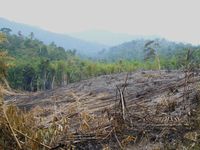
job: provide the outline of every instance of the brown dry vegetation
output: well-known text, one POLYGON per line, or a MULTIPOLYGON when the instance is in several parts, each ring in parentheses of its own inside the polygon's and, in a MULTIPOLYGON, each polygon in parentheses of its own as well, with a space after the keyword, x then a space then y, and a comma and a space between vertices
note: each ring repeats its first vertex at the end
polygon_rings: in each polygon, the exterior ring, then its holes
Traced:
POLYGON ((113 149, 200 149, 199 137, 200 117, 199 93, 200 87, 199 83, 200 77, 198 73, 190 72, 173 71, 169 72, 165 71, 141 71, 134 73, 124 73, 112 75, 107 75, 71 84, 67 86, 44 92, 30 93, 19 93, 9 92, 5 93, 5 104, 1 103, 0 134, 0 148, 3 149, 90 149, 102 149, 106 150, 113 149))

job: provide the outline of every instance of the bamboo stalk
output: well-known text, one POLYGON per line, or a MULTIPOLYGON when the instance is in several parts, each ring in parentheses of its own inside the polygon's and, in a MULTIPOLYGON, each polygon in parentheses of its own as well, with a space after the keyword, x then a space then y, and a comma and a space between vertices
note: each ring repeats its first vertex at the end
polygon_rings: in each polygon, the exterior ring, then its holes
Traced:
POLYGON ((49 149, 51 149, 51 147, 47 145, 36 140, 28 136, 20 131, 16 129, 12 129, 14 130, 27 138, 45 147, 49 149))
POLYGON ((117 141, 117 142, 121 149, 123 149, 123 147, 120 142, 116 134, 116 132, 114 132, 114 135, 117 141))
POLYGON ((15 133, 10 123, 7 115, 3 106, 3 111, 5 118, 12 133, 15 140, 16 141, 19 148, 20 149, 22 149, 22 147, 18 139, 17 138, 15 133))

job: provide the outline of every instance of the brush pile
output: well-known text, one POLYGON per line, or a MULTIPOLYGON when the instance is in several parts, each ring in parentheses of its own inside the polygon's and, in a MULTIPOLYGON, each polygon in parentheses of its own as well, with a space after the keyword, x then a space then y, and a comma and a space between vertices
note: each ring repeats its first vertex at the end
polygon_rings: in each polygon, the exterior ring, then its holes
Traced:
POLYGON ((0 149, 64 149, 142 149, 196 149, 200 148, 199 132, 200 126, 200 83, 199 85, 200 77, 198 73, 189 71, 182 72, 180 71, 141 71, 136 73, 109 75, 103 76, 83 81, 49 91, 34 93, 10 93, 5 95, 5 104, 1 104, 0 133, 0 149))

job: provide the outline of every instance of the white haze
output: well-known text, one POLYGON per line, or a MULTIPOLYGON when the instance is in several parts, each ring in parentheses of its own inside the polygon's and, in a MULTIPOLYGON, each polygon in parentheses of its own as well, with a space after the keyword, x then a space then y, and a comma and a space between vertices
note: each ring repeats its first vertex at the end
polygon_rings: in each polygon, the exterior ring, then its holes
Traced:
POLYGON ((189 42, 195 44, 200 44, 200 22, 199 18, 200 12, 199 8, 200 4, 200 0, 0 0, 0 16, 14 21, 36 26, 40 27, 44 29, 59 33, 64 33, 79 32, 87 30, 105 30, 113 32, 124 33, 135 35, 158 35, 171 40, 189 42))

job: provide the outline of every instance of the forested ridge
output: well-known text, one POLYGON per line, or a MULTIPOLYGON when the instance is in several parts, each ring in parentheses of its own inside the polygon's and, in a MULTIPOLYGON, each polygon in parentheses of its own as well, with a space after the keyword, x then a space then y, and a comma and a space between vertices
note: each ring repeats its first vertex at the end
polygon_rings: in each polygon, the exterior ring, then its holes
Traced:
POLYGON ((126 43, 116 47, 107 52, 100 54, 98 59, 84 59, 76 55, 76 50, 66 50, 62 47, 58 46, 53 42, 51 44, 47 45, 34 37, 34 33, 32 32, 27 36, 23 36, 20 32, 16 35, 10 33, 11 29, 2 27, 1 32, 5 37, 6 40, 1 43, 0 46, 1 51, 6 52, 11 59, 9 60, 10 64, 7 74, 7 79, 10 86, 14 89, 33 91, 52 89, 59 86, 63 86, 73 82, 101 75, 123 72, 129 72, 140 69, 177 69, 183 67, 186 62, 186 56, 189 50, 191 57, 193 63, 198 64, 200 56, 199 47, 195 47, 191 45, 178 44, 174 43, 170 43, 164 40, 155 40, 146 48, 145 44, 152 41, 144 40, 133 41, 130 43, 126 43))
POLYGON ((145 54, 143 50, 146 43, 153 40, 156 44, 154 47, 157 51, 161 58, 162 57, 168 57, 168 58, 172 57, 178 53, 180 53, 185 49, 199 49, 200 47, 198 46, 194 46, 191 44, 187 43, 175 42, 167 40, 163 38, 147 39, 141 39, 143 38, 136 40, 128 41, 119 45, 113 46, 106 50, 106 49, 103 50, 99 53, 103 56, 100 57, 106 58, 108 60, 116 61, 121 59, 128 60, 136 59, 137 60, 142 60, 145 56, 145 54))
POLYGON ((82 40, 71 36, 67 34, 62 33, 56 33, 45 30, 38 27, 33 26, 8 20, 9 19, 1 18, 0 16, 0 29, 3 28, 8 28, 13 30, 9 33, 16 34, 17 34, 20 32, 21 35, 25 36, 29 36, 31 32, 33 32, 36 38, 44 42, 44 44, 49 44, 53 41, 58 45, 63 47, 66 49, 77 49, 77 54, 86 55, 87 53, 87 56, 92 56, 94 55, 103 48, 106 48, 107 46, 100 44, 95 43, 86 41, 87 40, 82 40))

